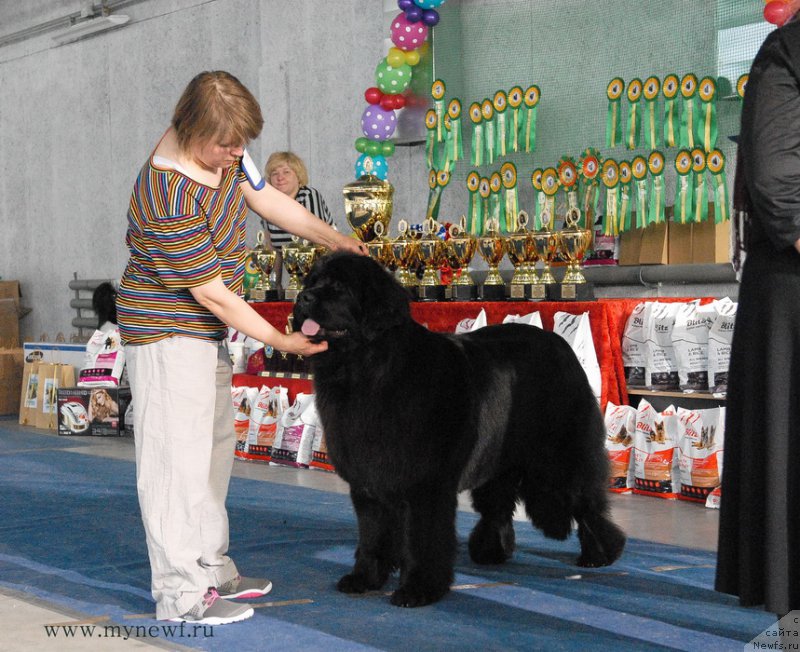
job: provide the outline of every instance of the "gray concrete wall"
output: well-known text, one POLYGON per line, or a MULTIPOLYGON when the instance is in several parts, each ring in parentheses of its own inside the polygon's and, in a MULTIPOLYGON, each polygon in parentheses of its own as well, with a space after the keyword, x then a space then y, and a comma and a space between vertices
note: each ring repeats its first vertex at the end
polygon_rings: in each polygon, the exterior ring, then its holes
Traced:
MULTIPOLYGON (((306 160, 312 184, 325 195, 341 231, 350 232, 343 215, 341 187, 353 179, 357 154, 352 143, 360 134, 360 115, 365 105, 362 92, 374 83, 374 68, 385 53, 391 15, 378 0, 143 0, 114 10, 132 18, 125 27, 67 45, 57 46, 50 32, 0 48, 0 278, 21 280, 25 304, 34 310, 20 322, 23 339, 33 339, 41 333, 73 333, 68 283, 76 271, 79 278, 119 278, 128 257, 124 242, 127 205, 135 176, 168 124, 174 105, 187 82, 200 70, 225 69, 240 78, 262 102, 265 130, 249 149, 260 166, 272 150, 292 149, 306 160)), ((425 183, 426 172, 420 148, 402 148, 389 160, 391 181, 398 188, 395 215, 408 216, 424 212, 425 195, 409 190, 425 183)), ((81 10, 81 0, 0 0, 0 37, 81 10)), ((249 240, 260 225, 254 215, 250 217, 249 240)))

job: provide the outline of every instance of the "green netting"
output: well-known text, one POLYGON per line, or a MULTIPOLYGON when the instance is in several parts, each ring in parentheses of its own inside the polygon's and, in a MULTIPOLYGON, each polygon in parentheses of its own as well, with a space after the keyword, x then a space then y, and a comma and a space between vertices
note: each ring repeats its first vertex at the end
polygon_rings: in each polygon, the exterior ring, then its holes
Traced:
MULTIPOLYGON (((434 32, 433 76, 446 82, 446 100, 459 97, 463 106, 462 124, 465 159, 455 163, 449 185, 444 189, 439 219, 452 221, 466 211, 470 197, 466 184, 467 175, 474 169, 484 178, 499 170, 504 162, 511 161, 517 168, 520 208, 534 212, 531 173, 535 168, 555 167, 564 154, 579 160, 586 147, 598 148, 603 157, 629 161, 639 154, 647 158, 651 151, 642 138, 638 148, 606 147, 607 86, 614 77, 631 80, 694 73, 699 80, 708 75, 717 81, 716 116, 719 130, 716 145, 726 157, 727 186, 732 186, 736 144, 728 137, 738 133, 741 104, 735 88, 738 76, 747 72, 754 53, 771 27, 762 19, 763 0, 452 0, 441 7, 441 20, 434 32), (542 91, 537 109, 536 146, 534 153, 509 153, 492 164, 470 165, 470 143, 473 127, 467 114, 469 105, 520 85, 525 89, 535 83, 542 91)), ((659 145, 665 157, 664 192, 668 206, 674 202, 676 173, 673 166, 678 148, 659 145)), ((620 105, 624 133, 630 105, 624 93, 620 105)), ((662 125, 664 97, 659 93, 655 111, 662 125)), ((559 191, 557 213, 563 214, 566 206, 565 194, 559 191)), ((598 212, 602 213, 605 193, 601 191, 598 212)))

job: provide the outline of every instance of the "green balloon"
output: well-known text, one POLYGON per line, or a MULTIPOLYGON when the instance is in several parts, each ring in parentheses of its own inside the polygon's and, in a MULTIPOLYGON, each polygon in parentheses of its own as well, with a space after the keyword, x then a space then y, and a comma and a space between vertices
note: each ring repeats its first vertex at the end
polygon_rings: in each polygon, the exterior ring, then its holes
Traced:
POLYGON ((395 145, 394 141, 387 141, 389 140, 381 142, 381 154, 386 157, 389 157, 393 155, 395 150, 395 145))
POLYGON ((390 66, 384 58, 377 66, 375 72, 376 85, 384 94, 397 94, 401 93, 408 87, 411 82, 412 76, 412 67, 404 63, 398 67, 390 66))
POLYGON ((382 146, 381 142, 369 140, 367 142, 366 153, 371 156, 376 156, 381 154, 382 146))
POLYGON ((367 149, 367 146, 370 141, 365 137, 358 137, 355 142, 355 149, 360 153, 366 153, 367 149))

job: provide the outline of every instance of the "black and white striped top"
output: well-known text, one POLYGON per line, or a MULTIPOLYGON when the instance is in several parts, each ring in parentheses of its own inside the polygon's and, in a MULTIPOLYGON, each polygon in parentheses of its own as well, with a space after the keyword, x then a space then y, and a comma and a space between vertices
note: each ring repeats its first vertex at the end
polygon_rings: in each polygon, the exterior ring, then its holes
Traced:
MULTIPOLYGON (((318 217, 331 226, 333 221, 326 204, 320 193, 314 188, 306 186, 300 186, 295 200, 303 206, 310 212, 318 217)), ((267 222, 267 226, 269 233, 271 242, 274 248, 281 249, 287 244, 291 242, 291 235, 271 223, 267 222)))

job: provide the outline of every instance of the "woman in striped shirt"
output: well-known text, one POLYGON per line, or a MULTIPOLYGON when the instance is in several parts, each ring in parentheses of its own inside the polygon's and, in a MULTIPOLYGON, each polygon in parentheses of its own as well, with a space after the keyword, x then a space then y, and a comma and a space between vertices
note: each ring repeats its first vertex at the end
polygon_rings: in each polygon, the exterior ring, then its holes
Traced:
POLYGON ((152 572, 152 588, 157 618, 216 624, 235 622, 252 616, 253 608, 232 599, 263 597, 272 587, 268 580, 242 577, 227 554, 229 529, 225 503, 235 450, 234 418, 230 393, 232 370, 224 340, 229 326, 277 349, 309 356, 324 350, 326 345, 312 344, 300 333, 285 335, 264 320, 242 299, 247 209, 304 238, 337 249, 361 251, 358 242, 339 233, 272 186, 264 185, 243 147, 260 134, 263 123, 260 107, 251 93, 233 75, 218 71, 201 73, 188 84, 177 105, 171 123, 137 177, 129 205, 126 242, 131 254, 121 281, 117 300, 118 322, 125 347, 134 408, 138 492, 152 572))
MULTIPOLYGON (((300 157, 289 151, 271 153, 267 161, 265 169, 265 177, 271 185, 304 206, 307 210, 329 225, 333 225, 333 221, 325 201, 318 190, 308 185, 309 179, 306 166, 300 157)), ((291 242, 291 235, 271 222, 265 221, 270 235, 270 240, 272 247, 277 253, 275 268, 276 281, 280 284, 282 268, 282 248, 291 242)))

